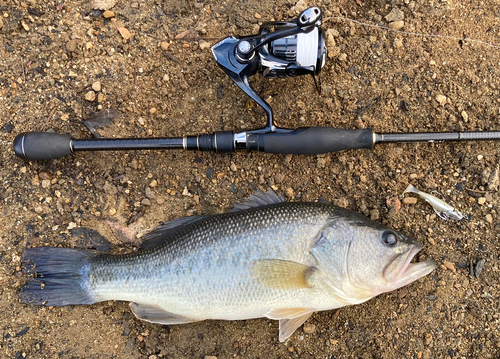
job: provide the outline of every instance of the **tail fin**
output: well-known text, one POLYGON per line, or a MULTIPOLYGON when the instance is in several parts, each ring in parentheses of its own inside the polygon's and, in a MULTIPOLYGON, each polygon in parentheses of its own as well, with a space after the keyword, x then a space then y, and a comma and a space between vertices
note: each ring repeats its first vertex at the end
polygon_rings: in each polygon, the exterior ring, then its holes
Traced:
POLYGON ((35 277, 30 279, 22 289, 20 293, 20 298, 23 303, 50 306, 60 306, 80 304, 91 304, 96 302, 87 289, 88 273, 90 265, 89 259, 95 255, 93 251, 65 248, 39 247, 26 250, 23 255, 23 260, 24 264, 32 267, 27 270, 35 273, 35 277))

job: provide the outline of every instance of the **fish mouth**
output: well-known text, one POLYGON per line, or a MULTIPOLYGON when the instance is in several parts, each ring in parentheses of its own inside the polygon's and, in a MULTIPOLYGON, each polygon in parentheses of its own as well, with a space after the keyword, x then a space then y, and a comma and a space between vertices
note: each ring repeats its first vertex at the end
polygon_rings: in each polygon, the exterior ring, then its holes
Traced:
POLYGON ((407 252, 406 259, 404 254, 397 257, 388 265, 384 271, 384 276, 388 283, 384 291, 391 291, 397 289, 413 282, 420 278, 425 276, 430 273, 435 269, 436 265, 433 260, 428 260, 421 262, 417 262, 413 263, 411 262, 415 256, 423 248, 420 246, 415 246, 407 252))

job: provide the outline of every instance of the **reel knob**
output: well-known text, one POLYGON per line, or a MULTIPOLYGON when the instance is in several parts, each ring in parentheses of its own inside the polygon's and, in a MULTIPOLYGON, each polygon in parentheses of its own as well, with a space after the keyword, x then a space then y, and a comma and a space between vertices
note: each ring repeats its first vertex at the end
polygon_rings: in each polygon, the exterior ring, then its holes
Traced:
POLYGON ((239 41, 236 47, 236 54, 235 54, 238 61, 242 63, 246 63, 252 60, 253 57, 255 56, 254 47, 250 41, 246 40, 243 40, 239 41))

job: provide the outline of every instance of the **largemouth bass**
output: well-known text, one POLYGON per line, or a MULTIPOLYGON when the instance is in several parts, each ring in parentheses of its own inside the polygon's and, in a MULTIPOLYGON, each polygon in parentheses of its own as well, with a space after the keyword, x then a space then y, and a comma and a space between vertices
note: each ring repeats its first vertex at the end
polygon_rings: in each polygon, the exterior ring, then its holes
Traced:
POLYGON ((50 306, 89 304, 112 300, 128 301, 136 317, 150 322, 171 325, 211 319, 234 320, 264 317, 279 320, 279 340, 284 341, 315 312, 361 303, 379 294, 402 287, 430 273, 436 267, 433 261, 410 263, 422 247, 419 243, 354 212, 330 204, 285 202, 283 198, 271 191, 265 193, 260 191, 229 213, 181 218, 160 226, 148 235, 141 250, 131 254, 113 255, 89 250, 43 247, 26 249, 22 259, 35 265, 36 276, 30 279, 20 293, 22 302, 50 306))

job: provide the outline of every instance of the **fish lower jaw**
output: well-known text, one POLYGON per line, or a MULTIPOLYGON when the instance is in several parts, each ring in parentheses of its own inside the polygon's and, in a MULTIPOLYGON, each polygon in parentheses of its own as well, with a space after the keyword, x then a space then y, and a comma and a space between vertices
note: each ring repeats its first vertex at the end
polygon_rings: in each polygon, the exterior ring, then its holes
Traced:
POLYGON ((429 274, 436 268, 436 263, 432 260, 427 260, 427 261, 415 263, 408 263, 405 269, 401 273, 396 280, 390 282, 385 286, 381 292, 388 292, 400 288, 413 282, 429 274))

